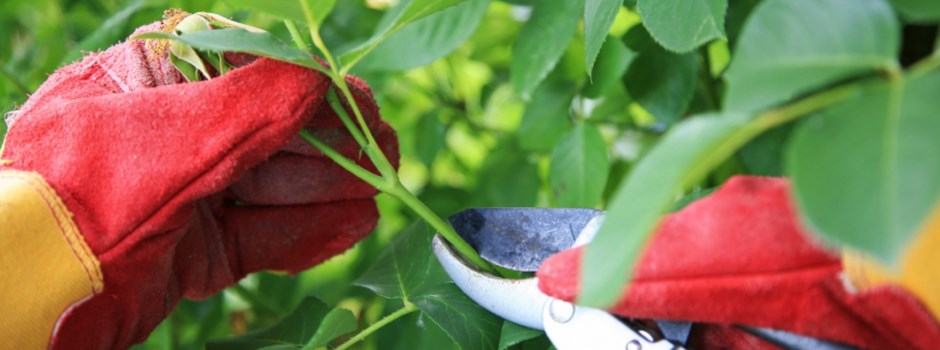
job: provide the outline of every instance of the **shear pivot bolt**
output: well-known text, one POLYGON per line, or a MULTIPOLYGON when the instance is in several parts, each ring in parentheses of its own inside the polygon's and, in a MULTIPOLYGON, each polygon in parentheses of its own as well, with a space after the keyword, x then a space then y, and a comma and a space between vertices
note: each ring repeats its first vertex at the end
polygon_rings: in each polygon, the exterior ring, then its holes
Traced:
POLYGON ((566 323, 572 319, 574 315, 575 311, 575 306, 572 304, 561 300, 553 299, 549 307, 550 316, 551 316, 553 320, 559 323, 566 323))
POLYGON ((639 341, 634 339, 635 340, 632 340, 626 344, 626 350, 640 350, 642 349, 642 345, 639 341))

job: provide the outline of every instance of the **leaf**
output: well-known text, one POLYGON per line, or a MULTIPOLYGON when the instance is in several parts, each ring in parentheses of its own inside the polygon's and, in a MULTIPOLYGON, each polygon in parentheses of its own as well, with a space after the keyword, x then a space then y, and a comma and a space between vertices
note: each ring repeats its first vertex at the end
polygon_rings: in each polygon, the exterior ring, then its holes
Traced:
POLYGON ((294 311, 277 323, 267 328, 231 338, 220 340, 209 341, 206 345, 207 349, 245 350, 277 345, 298 345, 306 343, 316 332, 320 323, 330 310, 326 304, 314 297, 306 297, 294 311))
POLYGON ((412 138, 415 143, 415 151, 416 155, 426 166, 430 167, 441 150, 445 147, 446 139, 446 128, 440 121, 435 113, 427 113, 419 119, 415 128, 416 135, 412 138))
POLYGON ((728 4, 728 0, 637 0, 637 8, 644 24, 655 40, 668 50, 680 53, 689 52, 701 45, 715 39, 725 39, 724 26, 724 18, 728 4))
POLYGON ((631 97, 661 123, 671 125, 678 121, 680 116, 684 113, 693 97, 697 80, 698 65, 694 54, 677 54, 664 50, 654 43, 642 27, 637 26, 627 34, 626 40, 634 40, 632 48, 638 50, 639 54, 630 65, 624 78, 624 82, 631 97))
POLYGON ((788 124, 768 131, 759 136, 747 144, 738 151, 738 155, 741 161, 750 174, 765 176, 783 176, 783 159, 785 151, 784 146, 790 135, 792 130, 792 124, 788 124))
POLYGON ((447 333, 463 350, 477 350, 496 349, 498 344, 501 326, 501 319, 481 307, 467 296, 452 283, 438 285, 413 299, 413 303, 447 333))
POLYGON ((532 339, 544 334, 545 332, 518 325, 505 319, 502 326, 498 348, 500 350, 504 350, 514 345, 518 344, 527 340, 532 339))
POLYGON ((599 54, 597 64, 594 68, 594 72, 592 80, 586 85, 582 94, 584 97, 593 98, 599 97, 608 89, 615 84, 620 82, 627 69, 636 57, 637 53, 629 49, 619 40, 613 38, 604 42, 599 54))
POLYGON ((793 178, 793 190, 806 222, 826 239, 852 246, 886 261, 893 262, 916 234, 930 212, 940 202, 940 160, 934 154, 940 147, 940 120, 936 113, 940 105, 935 95, 940 89, 940 73, 934 72, 927 75, 910 77, 907 81, 873 84, 854 97, 828 109, 812 119, 806 121, 797 128, 787 155, 787 171, 793 178))
POLYGON ((374 49, 391 35, 406 25, 427 16, 458 4, 467 0, 403 0, 395 11, 399 11, 397 17, 393 20, 384 25, 380 24, 379 28, 373 36, 367 41, 358 47, 342 55, 340 59, 346 70, 354 66, 370 52, 374 49))
MULTIPOLYGON (((377 344, 381 344, 382 350, 447 350, 460 348, 441 328, 426 315, 419 312, 407 315, 377 331, 377 344)), ((393 310, 401 307, 401 305, 395 305, 393 301, 386 309, 393 310)))
POLYGON ((901 14, 903 18, 911 22, 917 23, 932 22, 940 21, 940 2, 933 0, 890 0, 895 9, 901 14))
POLYGON ((456 342, 464 349, 495 349, 498 340, 499 326, 499 318, 482 308, 463 294, 453 283, 430 251, 432 233, 423 222, 416 221, 391 242, 372 267, 356 281, 356 284, 372 290, 383 297, 410 301, 438 325, 456 342))
POLYGON ((611 305, 620 295, 633 270, 633 265, 643 248, 648 237, 659 222, 661 216, 673 207, 676 199, 687 188, 698 181, 736 150, 734 146, 750 135, 746 118, 738 115, 703 115, 685 120, 673 127, 660 141, 635 167, 613 197, 608 207, 608 215, 593 242, 587 246, 583 261, 584 265, 581 283, 582 289, 578 302, 601 308, 611 305))
POLYGON ((809 91, 840 80, 885 68, 897 67, 896 58, 899 46, 899 27, 890 7, 881 0, 767 0, 757 6, 748 20, 738 40, 736 49, 727 73, 728 91, 723 105, 729 110, 747 112, 759 110, 791 99, 809 91))
POLYGON ((336 0, 280 0, 276 1, 260 0, 222 0, 227 4, 235 9, 262 12, 279 18, 293 21, 299 23, 306 23, 304 12, 300 1, 307 1, 316 24, 320 25, 335 5, 336 0))
POLYGON ((539 190, 540 180, 537 166, 528 160, 527 154, 515 146, 515 142, 504 141, 491 151, 478 178, 480 179, 470 206, 485 207, 489 206, 508 207, 523 207, 535 205, 539 190))
POLYGON ((318 70, 326 73, 325 69, 306 52, 289 46, 269 33, 265 32, 250 32, 243 29, 231 28, 233 29, 220 29, 190 33, 177 36, 171 33, 157 31, 139 34, 133 39, 164 39, 177 40, 199 50, 230 52, 240 52, 279 60, 318 70))
POLYGON ((386 298, 396 298, 410 300, 439 284, 451 282, 450 280, 430 251, 433 233, 427 225, 420 221, 416 221, 397 236, 382 253, 371 268, 356 280, 355 284, 369 289, 386 298))
POLYGON ((357 320, 351 311, 340 308, 334 308, 324 317, 312 338, 308 343, 307 348, 315 348, 327 345, 329 342, 338 337, 356 330, 357 328, 357 320))
POLYGON ((356 66, 358 71, 402 71, 426 65, 450 53, 470 38, 480 23, 488 7, 490 0, 470 0, 460 4, 416 21, 392 35, 378 46, 356 66))
POLYGON ((144 8, 147 2, 143 0, 131 0, 104 21, 95 31, 85 37, 76 45, 69 50, 61 60, 62 64, 71 62, 81 57, 83 52, 95 51, 100 49, 104 49, 123 38, 128 23, 133 16, 144 8))
POLYGON ((605 42, 609 42, 610 40, 605 41, 612 25, 621 6, 623 0, 585 0, 584 17, 584 30, 585 52, 586 71, 589 77, 593 78, 593 69, 595 61, 605 42))
POLYGON ((520 30, 512 50, 512 60, 510 70, 510 77, 514 87, 524 99, 528 100, 535 89, 544 78, 551 72, 562 56, 576 31, 584 0, 572 0, 568 1, 540 1, 535 4, 530 18, 520 30))
POLYGON ((536 89, 531 100, 527 103, 518 132, 518 141, 521 149, 532 151, 545 151, 550 150, 571 126, 571 118, 569 110, 576 92, 572 83, 565 81, 547 80, 536 89))
POLYGON ((606 144, 599 130, 593 125, 582 123, 578 125, 557 144, 552 152, 549 178, 556 203, 562 207, 595 207, 600 200, 607 178, 609 167, 606 144))

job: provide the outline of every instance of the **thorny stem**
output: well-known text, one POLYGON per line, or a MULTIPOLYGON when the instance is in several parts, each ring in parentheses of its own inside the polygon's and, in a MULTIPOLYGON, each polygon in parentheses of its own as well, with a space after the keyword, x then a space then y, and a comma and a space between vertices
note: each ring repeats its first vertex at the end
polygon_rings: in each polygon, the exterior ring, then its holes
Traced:
POLYGON ((395 320, 418 310, 418 308, 413 304, 405 300, 405 305, 401 308, 377 321, 354 336, 341 344, 333 350, 344 350, 349 348, 360 341, 364 339, 379 329, 395 320))

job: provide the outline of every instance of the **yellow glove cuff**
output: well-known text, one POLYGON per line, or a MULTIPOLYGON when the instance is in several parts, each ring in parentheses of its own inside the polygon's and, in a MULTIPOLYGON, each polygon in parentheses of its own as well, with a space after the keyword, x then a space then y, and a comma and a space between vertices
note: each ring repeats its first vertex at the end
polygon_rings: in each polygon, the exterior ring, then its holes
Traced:
POLYGON ((47 347, 59 318, 71 306, 101 291, 103 287, 103 278, 99 263, 79 232, 70 213, 56 193, 38 174, 18 171, 0 171, 0 269, 0 309, 4 313, 0 319, 0 337, 3 341, 2 347, 14 349, 39 349, 47 347))
POLYGON ((847 250, 843 254, 843 260, 844 270, 854 285, 858 288, 864 288, 884 284, 896 284, 905 288, 917 296, 937 319, 940 319, 940 207, 934 210, 917 236, 911 243, 906 252, 900 261, 899 270, 895 271, 884 267, 872 259, 847 250))

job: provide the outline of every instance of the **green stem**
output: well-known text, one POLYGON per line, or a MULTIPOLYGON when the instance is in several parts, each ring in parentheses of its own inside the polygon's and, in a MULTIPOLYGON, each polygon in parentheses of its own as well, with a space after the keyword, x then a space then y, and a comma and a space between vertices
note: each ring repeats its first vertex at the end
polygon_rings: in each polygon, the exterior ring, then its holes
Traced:
POLYGON ((385 192, 395 187, 395 185, 389 182, 384 178, 372 173, 344 156, 324 142, 303 128, 299 133, 301 137, 343 168, 367 183, 375 187, 381 191, 385 192))
POLYGON ((417 306, 405 300, 405 305, 401 308, 377 321, 348 340, 339 345, 335 350, 344 350, 349 348, 360 341, 361 341, 379 329, 380 329, 389 323, 402 317, 418 310, 417 306))
POLYGON ((366 152, 377 168, 382 175, 391 182, 398 182, 398 177, 395 169, 384 154, 375 140, 370 130, 356 101, 353 96, 349 87, 345 80, 344 76, 334 77, 334 83, 343 93, 344 97, 354 114, 360 127, 364 134, 368 143, 366 148, 366 152))
POLYGON ((361 147, 366 148, 368 144, 361 131, 352 121, 349 116, 336 93, 335 89, 331 88, 328 92, 327 101, 334 111, 338 116, 360 146, 361 147))
POLYGON ((309 31, 315 47, 316 47, 322 52, 330 67, 330 68, 335 74, 339 72, 339 67, 337 66, 333 56, 327 48, 319 33, 318 23, 314 19, 308 1, 298 0, 300 2, 305 19, 309 28, 309 31))
POLYGON ((451 225, 442 219, 437 215, 412 193, 404 187, 401 183, 397 183, 394 187, 385 192, 399 199, 414 211, 429 224, 459 252, 472 263, 482 270, 487 271, 492 271, 493 267, 479 255, 477 251, 458 235, 451 225))
POLYGON ((711 108, 719 111, 721 102, 717 92, 717 81, 712 74, 711 67, 711 61, 707 46, 703 46, 700 50, 700 54, 702 58, 702 68, 701 82, 706 101, 707 101, 711 108))
POLYGON ((288 30, 296 46, 304 51, 309 52, 311 51, 309 46, 303 36, 300 32, 297 26, 293 21, 284 19, 284 23, 288 30))
POLYGON ((829 89, 810 96, 779 108, 770 110, 759 114, 750 124, 754 125, 758 133, 771 128, 778 126, 822 109, 843 100, 858 91, 858 84, 850 84, 829 89))

